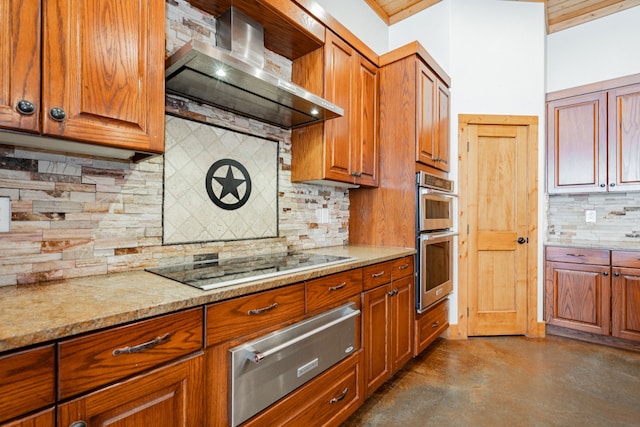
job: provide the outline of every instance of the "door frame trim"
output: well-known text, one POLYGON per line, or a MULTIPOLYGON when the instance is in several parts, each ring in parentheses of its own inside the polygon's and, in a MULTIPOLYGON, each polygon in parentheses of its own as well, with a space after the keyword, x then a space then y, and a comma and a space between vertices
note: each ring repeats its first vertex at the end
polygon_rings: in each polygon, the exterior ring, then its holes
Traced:
MULTIPOLYGON (((527 254, 527 268, 528 274, 527 287, 527 328, 526 335, 532 337, 541 337, 545 336, 544 323, 539 323, 537 319, 538 305, 538 171, 538 117, 534 116, 458 114, 458 146, 459 160, 458 165, 459 177, 468 170, 468 159, 467 150, 469 125, 506 125, 527 126, 530 145, 528 151, 527 163, 528 169, 528 192, 529 220, 527 254)), ((459 219, 458 228, 459 232, 458 251, 458 324, 451 328, 449 337, 453 339, 468 339, 468 317, 467 313, 468 303, 468 250, 467 215, 469 202, 466 186, 459 185, 459 219)))

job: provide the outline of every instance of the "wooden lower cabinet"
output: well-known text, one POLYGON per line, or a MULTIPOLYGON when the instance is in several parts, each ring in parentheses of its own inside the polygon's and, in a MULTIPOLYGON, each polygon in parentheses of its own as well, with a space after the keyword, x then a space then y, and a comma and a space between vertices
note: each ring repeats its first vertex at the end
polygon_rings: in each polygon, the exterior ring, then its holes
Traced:
POLYGON ((363 351, 360 350, 317 377, 266 410, 254 417, 242 426, 247 427, 278 426, 338 426, 350 416, 364 401, 362 371, 361 367, 362 363, 363 351))
POLYGON ((203 396, 203 355, 200 353, 187 359, 172 363, 149 372, 96 391, 58 406, 58 426, 111 426, 115 424, 121 427, 137 427, 141 426, 168 427, 188 426, 197 427, 204 425, 203 396))
POLYGON ((612 336, 633 341, 640 342, 640 252, 612 251, 612 296, 611 300, 612 328, 611 332, 612 336))
POLYGON ((448 316, 448 299, 445 299, 425 312, 416 316, 415 325, 414 354, 416 356, 426 349, 432 343, 449 327, 448 316))
POLYGON ((413 333, 414 287, 414 279, 412 275, 367 291, 363 293, 363 346, 365 350, 365 375, 366 397, 372 393, 404 365, 413 356, 412 337, 413 333))

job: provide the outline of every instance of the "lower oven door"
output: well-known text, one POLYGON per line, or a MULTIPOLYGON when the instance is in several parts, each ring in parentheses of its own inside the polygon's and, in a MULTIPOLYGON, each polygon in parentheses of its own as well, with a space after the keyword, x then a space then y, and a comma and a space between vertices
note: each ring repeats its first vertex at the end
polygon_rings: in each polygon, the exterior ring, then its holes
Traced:
POLYGON ((356 309, 354 303, 349 303, 228 350, 231 373, 229 373, 230 389, 229 410, 231 425, 235 427, 305 383, 355 351, 357 324, 361 310, 356 309))
POLYGON ((453 291, 453 241, 456 233, 448 231, 447 232, 429 233, 423 233, 418 236, 418 258, 419 260, 417 269, 419 286, 416 286, 416 306, 419 313, 424 311, 435 303, 441 300, 453 291))

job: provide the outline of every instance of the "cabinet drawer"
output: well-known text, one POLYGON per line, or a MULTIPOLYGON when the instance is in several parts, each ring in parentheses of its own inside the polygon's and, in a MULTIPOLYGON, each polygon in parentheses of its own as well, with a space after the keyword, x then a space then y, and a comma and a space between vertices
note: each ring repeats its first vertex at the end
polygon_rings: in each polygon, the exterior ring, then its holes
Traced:
POLYGON ((362 269, 352 270, 308 281, 305 285, 306 289, 306 302, 307 312, 311 312, 323 307, 327 307, 347 299, 352 296, 362 292, 362 269))
POLYGON ((609 265, 610 261, 610 251, 603 249, 586 249, 578 248, 556 247, 546 247, 546 260, 549 261, 570 262, 571 263, 586 264, 609 265))
POLYGON ((243 427, 276 426, 336 426, 348 418, 364 401, 362 390, 361 365, 362 351, 354 354, 287 396, 243 425, 243 427))
POLYGON ((409 256, 402 258, 393 261, 392 268, 392 280, 396 280, 404 277, 409 276, 414 274, 414 256, 409 256))
POLYGON ((391 274, 393 262, 389 262, 381 263, 366 267, 363 268, 363 282, 364 290, 371 289, 383 284, 391 282, 391 274))
POLYGON ((207 321, 206 334, 208 346, 250 333, 279 323, 292 320, 296 317, 304 315, 305 305, 305 291, 304 284, 298 284, 247 296, 207 306, 207 321))
POLYGON ((163 316, 63 341, 59 345, 59 398, 65 398, 123 378, 130 375, 201 349, 203 345, 203 316, 201 307, 183 312, 163 316))
POLYGON ((640 268, 640 252, 636 251, 611 251, 611 262, 612 266, 617 267, 640 268))
POLYGON ((55 366, 54 345, 46 346, 18 352, 0 357, 0 422, 43 407, 55 403, 55 366))
POLYGON ((449 327, 448 318, 448 300, 444 300, 423 314, 416 318, 415 333, 415 355, 417 355, 425 349, 439 336, 449 327))

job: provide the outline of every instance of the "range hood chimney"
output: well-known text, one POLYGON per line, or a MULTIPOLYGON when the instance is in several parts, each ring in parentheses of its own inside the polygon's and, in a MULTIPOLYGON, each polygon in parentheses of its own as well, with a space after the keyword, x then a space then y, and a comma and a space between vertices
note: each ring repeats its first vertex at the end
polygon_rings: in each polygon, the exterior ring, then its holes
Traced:
POLYGON ((216 23, 217 47, 195 40, 191 40, 167 59, 165 91, 261 121, 289 129, 299 127, 342 116, 345 110, 297 85, 282 79, 264 70, 264 36, 263 27, 240 11, 232 7, 217 18, 216 23))

